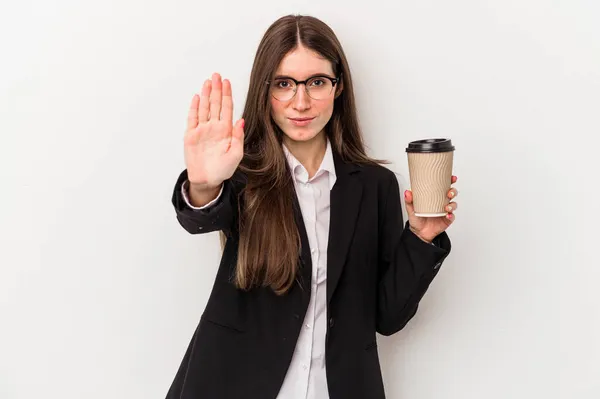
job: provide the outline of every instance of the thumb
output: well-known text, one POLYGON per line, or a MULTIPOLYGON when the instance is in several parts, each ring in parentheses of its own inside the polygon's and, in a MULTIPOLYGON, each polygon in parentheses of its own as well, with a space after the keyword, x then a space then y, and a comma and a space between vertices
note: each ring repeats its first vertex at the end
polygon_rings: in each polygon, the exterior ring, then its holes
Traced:
POLYGON ((230 148, 237 150, 243 149, 244 141, 244 129, 243 131, 245 120, 241 119, 237 121, 232 130, 231 142, 230 143, 230 148))
POLYGON ((405 190, 404 194, 406 209, 409 216, 413 215, 414 214, 414 210, 412 192, 409 190, 405 190))
POLYGON ((233 128, 232 135, 235 138, 241 141, 243 141, 245 120, 241 119, 236 122, 236 123, 233 128))

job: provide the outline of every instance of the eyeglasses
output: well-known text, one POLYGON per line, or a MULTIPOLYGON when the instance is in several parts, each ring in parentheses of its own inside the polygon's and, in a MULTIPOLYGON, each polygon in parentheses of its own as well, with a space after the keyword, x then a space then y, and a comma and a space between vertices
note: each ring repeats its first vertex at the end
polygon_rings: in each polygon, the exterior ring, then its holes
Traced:
POLYGON ((298 85, 304 84, 306 92, 312 99, 321 100, 328 98, 331 94, 333 89, 340 79, 322 75, 315 76, 303 81, 298 81, 290 77, 279 78, 266 82, 270 87, 269 91, 273 97, 280 101, 290 101, 296 94, 298 85))

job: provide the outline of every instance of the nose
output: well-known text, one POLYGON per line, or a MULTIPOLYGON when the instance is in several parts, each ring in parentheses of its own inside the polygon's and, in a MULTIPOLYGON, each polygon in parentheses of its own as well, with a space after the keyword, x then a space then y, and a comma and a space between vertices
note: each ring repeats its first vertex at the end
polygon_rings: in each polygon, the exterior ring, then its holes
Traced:
POLYGON ((293 108, 299 111, 302 111, 310 108, 310 98, 307 93, 304 84, 301 84, 296 87, 296 92, 292 104, 293 108))

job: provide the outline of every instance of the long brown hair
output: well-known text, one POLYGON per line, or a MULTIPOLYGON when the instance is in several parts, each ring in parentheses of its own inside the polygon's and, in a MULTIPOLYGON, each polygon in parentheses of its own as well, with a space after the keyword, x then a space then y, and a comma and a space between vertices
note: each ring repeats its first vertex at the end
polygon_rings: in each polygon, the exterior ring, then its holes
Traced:
MULTIPOLYGON (((300 44, 331 61, 334 72, 342 80, 337 89, 333 114, 325 129, 333 149, 345 162, 366 163, 378 163, 366 155, 362 135, 358 121, 350 69, 341 45, 332 29, 319 19, 309 16, 287 15, 274 22, 266 31, 258 47, 251 73, 248 92, 242 117, 245 121, 244 157, 238 167, 248 181, 240 196, 238 260, 236 265, 235 282, 238 287, 246 290, 256 286, 269 286, 278 294, 285 293, 292 285, 296 276, 300 251, 300 235, 294 218, 293 197, 295 193, 292 177, 281 146, 283 134, 272 118, 267 81, 271 79, 283 58, 300 44)), ((225 238, 221 235, 222 246, 225 238)))

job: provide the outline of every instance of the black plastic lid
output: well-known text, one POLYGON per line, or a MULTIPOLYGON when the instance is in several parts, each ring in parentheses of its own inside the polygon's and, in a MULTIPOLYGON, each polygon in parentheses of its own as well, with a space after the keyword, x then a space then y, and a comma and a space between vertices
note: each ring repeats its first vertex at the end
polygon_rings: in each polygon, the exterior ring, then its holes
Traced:
POLYGON ((440 138, 436 138, 434 139, 426 139, 414 141, 409 143, 408 147, 406 148, 406 152, 419 153, 445 152, 454 151, 455 149, 450 139, 440 138))

